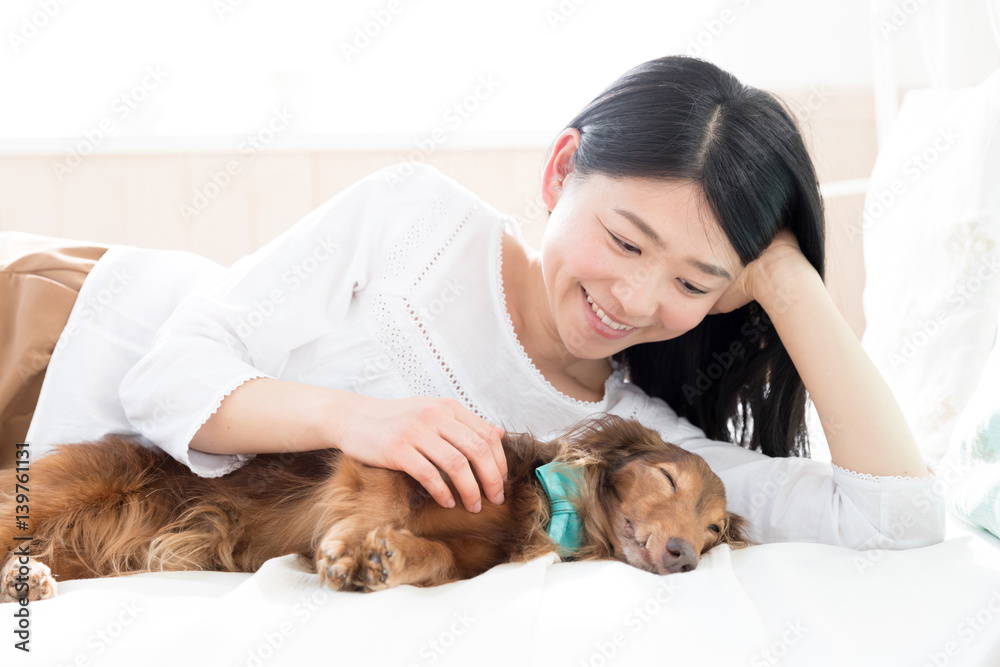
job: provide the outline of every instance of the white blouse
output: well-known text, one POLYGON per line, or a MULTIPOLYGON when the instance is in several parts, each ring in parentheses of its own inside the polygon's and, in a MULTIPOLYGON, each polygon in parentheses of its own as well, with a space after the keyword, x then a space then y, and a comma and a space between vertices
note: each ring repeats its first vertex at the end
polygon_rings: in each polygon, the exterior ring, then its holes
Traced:
POLYGON ((221 476, 241 466, 250 456, 216 455, 189 449, 191 438, 230 392, 251 378, 267 377, 340 389, 386 399, 418 395, 451 397, 490 423, 546 439, 598 411, 637 419, 670 441, 704 457, 725 484, 729 509, 749 520, 754 541, 814 541, 860 549, 917 547, 943 540, 945 509, 934 479, 874 477, 810 459, 773 458, 724 442, 713 441, 667 405, 626 381, 621 366, 606 380, 603 400, 588 402, 568 397, 552 386, 535 367, 516 337, 506 305, 501 273, 503 230, 521 237, 518 224, 427 164, 399 164, 382 169, 341 192, 268 244, 226 268, 191 253, 113 246, 88 275, 49 366, 27 438, 37 458, 58 443, 96 439, 107 433, 134 433, 147 446, 159 447, 203 477, 221 476))

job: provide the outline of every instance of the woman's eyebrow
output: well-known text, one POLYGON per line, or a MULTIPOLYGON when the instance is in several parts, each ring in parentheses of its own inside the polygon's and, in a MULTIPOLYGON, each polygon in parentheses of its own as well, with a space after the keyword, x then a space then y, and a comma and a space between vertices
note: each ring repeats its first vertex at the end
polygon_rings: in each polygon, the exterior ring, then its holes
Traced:
POLYGON ((722 278, 728 281, 732 280, 730 274, 724 269, 715 265, 707 264, 693 258, 687 258, 683 261, 693 266, 703 273, 716 277, 722 278))
POLYGON ((616 206, 613 211, 626 218, 659 247, 665 249, 665 245, 663 241, 653 228, 633 212, 616 206))
MULTIPOLYGON (((619 207, 612 208, 612 210, 628 220, 661 249, 665 248, 665 244, 662 239, 651 226, 634 213, 626 209, 619 207)), ((693 258, 686 258, 684 261, 705 274, 731 281, 732 277, 724 268, 714 265, 705 263, 693 258)))

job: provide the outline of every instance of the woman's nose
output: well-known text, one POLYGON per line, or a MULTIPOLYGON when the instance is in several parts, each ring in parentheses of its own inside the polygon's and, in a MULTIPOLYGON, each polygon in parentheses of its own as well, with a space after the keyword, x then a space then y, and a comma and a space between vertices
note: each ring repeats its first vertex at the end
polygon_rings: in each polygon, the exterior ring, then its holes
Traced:
POLYGON ((659 308, 659 296, 662 291, 656 288, 659 282, 653 272, 646 270, 638 270, 618 281, 613 285, 611 290, 612 294, 621 304, 624 315, 638 321, 637 324, 647 324, 659 308))

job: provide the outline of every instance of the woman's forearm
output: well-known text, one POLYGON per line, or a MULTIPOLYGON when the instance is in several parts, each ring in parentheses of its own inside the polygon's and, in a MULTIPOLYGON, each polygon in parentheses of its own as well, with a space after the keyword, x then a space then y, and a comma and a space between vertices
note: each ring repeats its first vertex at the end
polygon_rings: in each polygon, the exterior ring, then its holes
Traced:
POLYGON ((503 491, 507 470, 501 431, 451 398, 416 396, 399 399, 378 399, 346 391, 259 377, 236 388, 222 402, 218 410, 201 427, 189 443, 192 449, 214 454, 247 454, 293 452, 335 447, 364 464, 403 471, 419 482, 442 507, 454 507, 458 497, 469 512, 480 512, 483 498, 498 504, 505 502, 503 491))
POLYGON ((819 274, 805 259, 777 263, 768 269, 766 283, 756 298, 769 316, 815 405, 826 435, 833 463, 862 474, 928 477, 929 473, 904 415, 889 387, 834 304, 819 274))
POLYGON ((196 433, 191 442, 190 448, 209 453, 224 454, 247 454, 313 450, 335 446, 332 436, 334 425, 330 422, 338 414, 348 414, 352 402, 358 396, 350 392, 267 378, 257 378, 241 385, 223 400, 219 408, 196 433))

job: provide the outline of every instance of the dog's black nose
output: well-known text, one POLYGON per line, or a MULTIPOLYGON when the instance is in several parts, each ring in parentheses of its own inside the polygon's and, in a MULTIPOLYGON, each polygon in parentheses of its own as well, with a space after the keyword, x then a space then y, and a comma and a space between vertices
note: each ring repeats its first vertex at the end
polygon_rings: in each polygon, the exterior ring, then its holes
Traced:
POLYGON ((698 555, 690 544, 681 538, 673 537, 667 541, 663 559, 664 566, 670 573, 685 572, 693 570, 697 567, 698 559, 698 555))

